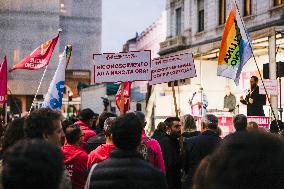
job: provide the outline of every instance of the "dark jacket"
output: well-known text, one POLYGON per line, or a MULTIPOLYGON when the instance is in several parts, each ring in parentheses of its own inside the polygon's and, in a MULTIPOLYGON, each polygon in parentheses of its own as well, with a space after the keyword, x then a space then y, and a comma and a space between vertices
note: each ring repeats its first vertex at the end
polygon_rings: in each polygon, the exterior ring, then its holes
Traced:
POLYGON ((165 135, 160 141, 160 145, 162 150, 164 161, 166 169, 166 174, 168 186, 169 189, 180 189, 181 187, 181 166, 180 147, 179 141, 178 139, 174 137, 169 135, 165 135))
POLYGON ((246 105, 247 105, 247 116, 264 116, 263 104, 264 106, 266 102, 266 98, 265 95, 260 95, 259 92, 259 88, 258 86, 251 92, 253 93, 249 93, 244 100, 243 100, 240 102, 246 105), (253 99, 253 103, 251 105, 249 102, 249 98, 251 98, 253 99))
POLYGON ((96 136, 89 138, 89 139, 86 144, 85 147, 85 149, 88 154, 92 151, 94 150, 99 146, 106 143, 106 139, 104 134, 102 133, 97 134, 96 136))
POLYGON ((185 143, 185 150, 186 148, 184 166, 183 168, 187 176, 186 184, 190 186, 192 184, 192 180, 195 171, 202 159, 214 151, 214 150, 219 144, 221 140, 221 138, 214 132, 210 130, 207 130, 200 135, 186 140, 185 143))
POLYGON ((90 185, 90 189, 127 189, 131 188, 140 189, 163 189, 167 188, 165 179, 164 174, 160 171, 156 169, 150 164, 143 160, 141 156, 135 151, 125 151, 117 149, 112 151, 108 159, 98 164, 95 168, 91 177, 90 185))

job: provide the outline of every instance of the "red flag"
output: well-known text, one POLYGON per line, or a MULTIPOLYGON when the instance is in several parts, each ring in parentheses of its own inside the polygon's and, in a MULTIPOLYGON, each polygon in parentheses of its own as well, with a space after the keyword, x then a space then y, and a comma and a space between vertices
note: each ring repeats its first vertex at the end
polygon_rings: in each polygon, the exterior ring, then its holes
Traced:
POLYGON ((3 61, 1 65, 0 63, 0 104, 5 104, 7 100, 7 63, 6 56, 5 56, 3 61))
MULTIPOLYGON (((124 113, 125 113, 130 110, 130 104, 131 88, 131 82, 124 82, 124 113)), ((117 92, 116 97, 116 104, 119 110, 120 110, 121 94, 122 93, 121 88, 121 84, 117 92)))
POLYGON ((42 68, 48 65, 50 59, 52 55, 54 49, 57 43, 59 37, 59 33, 55 38, 48 41, 42 44, 34 50, 31 54, 26 57, 19 63, 13 66, 9 71, 10 72, 16 69, 20 69, 37 70, 42 68))

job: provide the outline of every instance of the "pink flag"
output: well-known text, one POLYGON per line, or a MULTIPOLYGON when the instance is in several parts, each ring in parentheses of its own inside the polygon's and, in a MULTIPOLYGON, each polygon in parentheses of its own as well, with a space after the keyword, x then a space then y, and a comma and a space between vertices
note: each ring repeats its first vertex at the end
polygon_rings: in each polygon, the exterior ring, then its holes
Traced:
POLYGON ((50 59, 52 55, 54 49, 57 43, 59 37, 59 33, 55 38, 48 41, 42 44, 34 50, 31 54, 26 57, 19 63, 13 66, 9 71, 10 72, 16 69, 20 69, 37 70, 42 68, 48 65, 50 59))
POLYGON ((5 56, 3 61, 0 65, 0 104, 5 104, 7 100, 7 63, 6 56, 5 56))

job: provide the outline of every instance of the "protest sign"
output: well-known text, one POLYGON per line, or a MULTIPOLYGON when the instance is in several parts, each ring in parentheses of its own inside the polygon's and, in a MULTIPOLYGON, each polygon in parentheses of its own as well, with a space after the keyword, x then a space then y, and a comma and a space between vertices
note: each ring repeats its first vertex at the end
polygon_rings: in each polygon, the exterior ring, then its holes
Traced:
MULTIPOLYGON (((265 86, 267 91, 268 95, 278 95, 278 87, 277 80, 263 80, 265 86)), ((266 94, 265 91, 263 84, 261 83, 259 87, 259 94, 266 94)))
POLYGON ((113 54, 109 53, 105 54, 93 54, 94 68, 94 73, 95 80, 94 78, 95 83, 123 82, 132 81, 144 81, 151 80, 151 51, 143 51, 139 52, 133 52, 117 53, 113 54))
POLYGON ((152 80, 148 83, 151 85, 167 82, 194 77, 196 77, 196 72, 192 54, 188 54, 186 53, 184 54, 179 54, 166 57, 161 57, 153 60, 152 63, 152 80))

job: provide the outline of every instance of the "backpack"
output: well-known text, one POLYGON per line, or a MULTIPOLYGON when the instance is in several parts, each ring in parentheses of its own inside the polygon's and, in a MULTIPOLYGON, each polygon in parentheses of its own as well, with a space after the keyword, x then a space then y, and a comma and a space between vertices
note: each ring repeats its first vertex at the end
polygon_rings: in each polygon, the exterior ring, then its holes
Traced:
POLYGON ((137 152, 142 156, 144 160, 153 164, 156 157, 156 154, 153 152, 151 148, 150 148, 145 144, 151 139, 147 137, 143 139, 140 144, 137 148, 137 152))

